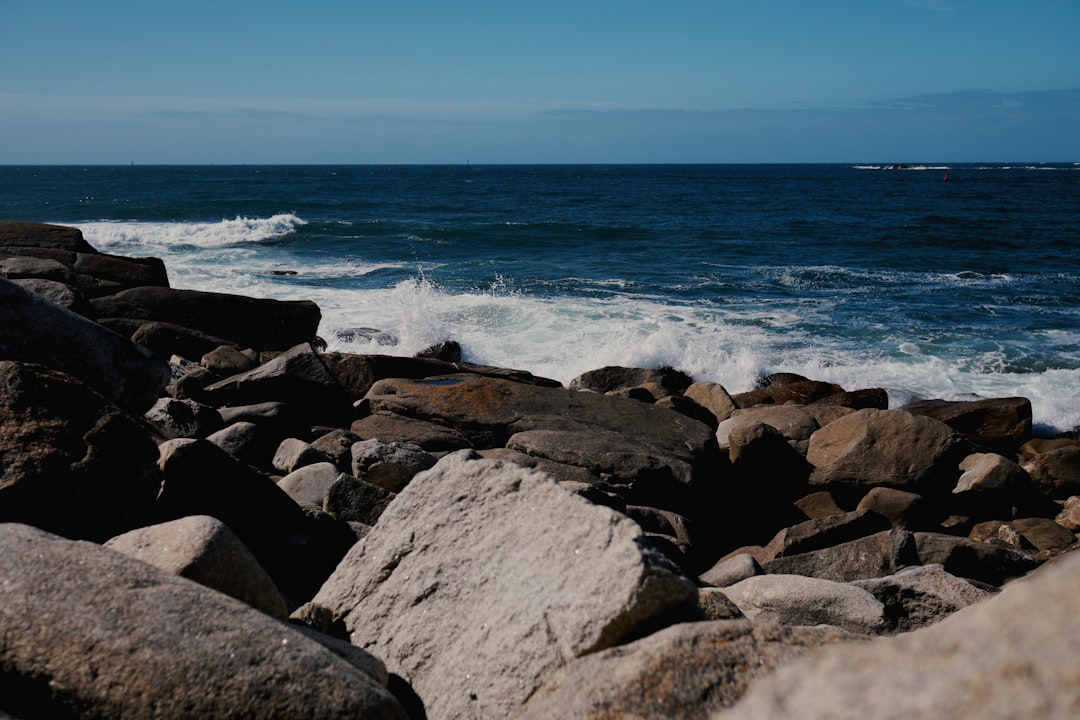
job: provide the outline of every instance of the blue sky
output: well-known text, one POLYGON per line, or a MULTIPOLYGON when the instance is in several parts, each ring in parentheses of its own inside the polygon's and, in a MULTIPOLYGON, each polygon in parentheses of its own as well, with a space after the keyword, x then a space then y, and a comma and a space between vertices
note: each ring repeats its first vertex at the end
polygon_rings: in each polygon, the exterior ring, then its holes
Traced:
POLYGON ((242 1, 0 0, 0 164, 257 163, 784 162, 1077 161, 1080 155, 1080 0, 548 0, 540 2, 458 0, 242 1))

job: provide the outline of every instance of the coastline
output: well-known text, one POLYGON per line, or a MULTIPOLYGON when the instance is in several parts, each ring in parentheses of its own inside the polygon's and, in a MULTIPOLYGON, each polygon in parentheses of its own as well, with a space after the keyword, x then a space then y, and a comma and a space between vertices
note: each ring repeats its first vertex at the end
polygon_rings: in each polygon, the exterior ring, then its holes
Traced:
MULTIPOLYGON (((171 609, 211 636, 233 626, 302 649, 303 660, 243 647, 237 665, 218 657, 200 677, 208 713, 244 708, 258 692, 303 668, 334 667, 331 678, 302 672, 305 698, 327 693, 377 717, 463 717, 483 701, 492 715, 563 715, 574 702, 607 702, 604 684, 561 695, 558 671, 592 660, 615 663, 631 650, 680 664, 667 694, 618 696, 633 712, 661 714, 672 698, 718 683, 726 689, 696 708, 704 716, 732 707, 736 718, 747 683, 764 703, 773 670, 821 646, 836 645, 830 659, 874 647, 887 654, 903 636, 940 658, 948 678, 962 678, 973 652, 994 654, 981 680, 1004 678, 1022 645, 932 648, 935 627, 969 633, 966 623, 1003 622, 994 612, 1040 614, 1015 580, 1038 584, 1057 603, 1045 621, 1060 623, 1077 601, 1074 549, 1080 524, 1080 439, 1033 439, 1031 401, 1011 396, 959 402, 932 400, 893 409, 883 388, 850 389, 800 375, 776 373, 742 394, 669 368, 602 367, 563 383, 511 368, 460 361, 460 349, 448 344, 411 357, 328 350, 317 335, 323 313, 315 303, 171 288, 161 261, 106 255, 87 244, 78 230, 30 223, 0 223, 2 317, 3 529, 16 551, 2 573, 11 579, 35 552, 48 552, 54 567, 87 563, 115 583, 95 586, 100 601, 78 618, 73 639, 163 622, 150 610, 127 613, 119 626, 107 619, 145 586, 180 596, 171 609), (675 630, 698 637, 740 638, 735 660, 682 655, 675 630), (204 515, 220 522, 243 550, 223 560, 206 534, 176 524, 204 515), (126 552, 166 569, 179 536, 199 546, 199 562, 153 572, 118 558, 126 552), (243 569, 242 589, 196 569, 200 563, 243 569), (765 669, 723 680, 725 661, 765 669), (255 658, 268 676, 238 668, 255 658)), ((51 634, 47 653, 27 650, 42 640, 14 635, 0 649, 12 688, 29 688, 44 673, 52 688, 1 702, 0 710, 33 714, 80 704, 89 712, 136 718, 148 696, 179 718, 196 687, 179 694, 176 679, 144 677, 105 657, 120 640, 109 635, 96 678, 79 678, 73 645, 51 634)), ((66 580, 37 563, 34 572, 4 586, 4 604, 51 595, 66 614, 70 593, 87 591, 77 570, 66 580)), ((1047 679, 1037 690, 1055 718, 1078 700, 1078 685, 1047 679)), ((1050 629, 1037 632, 1031 667, 1048 648, 1075 662, 1077 651, 1050 629)), ((183 641, 185 667, 197 668, 220 646, 183 641)), ((858 661, 884 682, 897 670, 872 656, 858 661)), ((347 712, 326 704, 327 718, 347 712)))

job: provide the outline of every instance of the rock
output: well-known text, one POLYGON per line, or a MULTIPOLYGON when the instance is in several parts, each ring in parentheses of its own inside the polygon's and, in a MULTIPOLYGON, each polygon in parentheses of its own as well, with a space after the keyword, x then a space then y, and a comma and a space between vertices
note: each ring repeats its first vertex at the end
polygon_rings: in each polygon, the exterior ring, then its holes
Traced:
POLYGON ((351 445, 351 471, 354 476, 394 493, 399 492, 417 473, 432 467, 436 461, 435 457, 417 445, 405 443, 383 443, 377 440, 361 440, 351 445))
POLYGON ((428 452, 435 453, 459 450, 473 447, 471 440, 461 431, 438 423, 389 414, 385 415, 380 414, 367 416, 353 421, 350 426, 350 431, 361 439, 372 439, 384 442, 399 442, 417 445, 428 452))
POLYGON ((229 376, 249 371, 256 367, 258 363, 256 358, 252 357, 253 353, 246 353, 234 347, 227 345, 220 345, 200 357, 200 364, 212 371, 225 376, 229 376))
POLYGON ((152 257, 134 258, 96 252, 90 253, 76 253, 73 267, 76 286, 90 298, 94 298, 134 288, 152 286, 165 288, 169 286, 165 265, 161 259, 152 257))
POLYGON ((230 342, 240 347, 249 347, 258 350, 283 350, 313 341, 322 315, 317 305, 309 301, 286 301, 252 298, 239 295, 155 287, 136 287, 109 296, 93 299, 92 304, 98 317, 115 317, 174 323, 230 342))
POLYGON ((1073 532, 1063 527, 1054 521, 1046 518, 1017 518, 1006 523, 1013 528, 1023 539, 1027 545, 1038 551, 1048 551, 1064 549, 1076 543, 1076 537, 1073 532))
POLYGON ((999 492, 1004 495, 1012 494, 1019 490, 1026 490, 1030 485, 1030 477, 1017 464, 1002 456, 994 453, 976 453, 966 457, 959 466, 963 473, 953 490, 953 494, 968 493, 984 493, 999 492))
POLYGON ((0 221, 0 247, 8 248, 21 247, 50 248, 72 252, 93 253, 98 252, 84 240, 82 233, 78 228, 32 222, 10 221, 0 221))
POLYGON ((837 504, 832 494, 827 491, 818 491, 806 495, 793 503, 808 519, 826 517, 845 512, 837 504))
POLYGON ((32 257, 18 257, 0 258, 0 275, 10 280, 29 279, 41 279, 57 282, 70 286, 74 280, 74 273, 62 263, 55 259, 32 257))
POLYGON ((790 382, 771 383, 759 389, 733 395, 733 399, 740 408, 748 408, 760 405, 782 405, 790 403, 798 405, 806 405, 835 394, 844 392, 843 388, 838 385, 822 382, 803 379, 790 382))
POLYGON ((704 620, 742 620, 746 617, 742 612, 722 591, 719 587, 704 587, 699 590, 698 597, 698 611, 704 620))
POLYGON ((4 709, 16 717, 189 719, 195 717, 405 718, 402 708, 386 688, 385 672, 376 659, 367 657, 366 671, 289 626, 221 593, 97 545, 65 540, 26 525, 0 524, 0 578, 0 627, 0 664, 4 669, 4 709))
POLYGON ((888 518, 876 512, 866 509, 860 509, 855 511, 806 521, 779 531, 773 539, 764 549, 764 556, 766 560, 818 550, 868 536, 892 528, 888 518))
POLYGON ((907 531, 893 530, 875 534, 823 549, 781 557, 761 563, 767 573, 794 574, 842 582, 892 575, 905 566, 920 564, 913 535, 907 531))
POLYGON ((295 502, 267 476, 233 458, 207 440, 178 439, 165 442, 160 447, 159 466, 164 477, 157 503, 159 516, 167 520, 193 515, 209 515, 222 521, 236 534, 268 573, 286 597, 297 604, 310 598, 356 539, 346 526, 335 526, 312 521, 295 502))
POLYGON ((120 332, 132 322, 136 323, 137 327, 128 333, 133 341, 143 345, 161 358, 169 358, 175 355, 189 359, 198 359, 220 347, 224 347, 229 341, 175 323, 156 321, 149 322, 135 321, 122 322, 112 318, 102 318, 101 322, 120 332))
POLYGON ((272 465, 275 470, 284 473, 290 473, 304 466, 319 463, 329 463, 330 457, 315 448, 308 443, 297 438, 285 438, 279 445, 272 460, 272 465))
POLYGON ((1072 720, 1080 707, 1080 648, 1075 640, 1076 617, 1080 614, 1080 553, 1064 557, 1061 565, 1009 586, 999 596, 964 609, 931 627, 857 646, 829 648, 779 669, 776 673, 755 683, 742 701, 719 718, 745 720, 798 718, 802 720, 861 720, 872 717, 884 720, 928 717, 1038 718, 1049 720, 1072 720))
POLYGON ((748 553, 740 553, 719 562, 699 577, 699 582, 719 588, 726 587, 751 577, 765 574, 758 560, 752 555, 748 553))
POLYGON ((1064 503, 1064 508, 1055 518, 1055 522, 1074 533, 1080 532, 1080 496, 1070 496, 1064 503))
POLYGON ((609 366, 586 372, 572 379, 569 384, 570 389, 591 390, 598 393, 605 393, 615 390, 632 388, 645 385, 654 385, 658 392, 652 394, 656 398, 671 395, 681 395, 694 382, 687 374, 670 367, 664 367, 657 369, 609 366))
POLYGON ((703 381, 694 383, 685 390, 684 396, 696 402, 714 415, 718 423, 729 417, 738 407, 724 387, 717 383, 703 381))
POLYGON ((99 541, 149 522, 160 482, 156 467, 157 453, 155 441, 148 432, 114 404, 69 375, 36 365, 0 360, 0 522, 19 522, 34 525, 58 534, 99 541))
POLYGON ((1022 464, 1022 468, 1026 471, 1037 489, 1049 498, 1064 499, 1072 495, 1080 494, 1080 445, 1070 444, 1037 454, 1022 464))
POLYGON ((884 604, 887 632, 907 632, 939 621, 960 609, 992 597, 995 593, 947 573, 940 564, 907 568, 887 577, 855 581, 850 583, 869 592, 884 604))
POLYGON ((889 400, 887 391, 880 388, 869 388, 852 391, 839 392, 822 397, 812 402, 813 406, 840 406, 853 409, 875 409, 886 410, 889 406, 889 400))
MULTIPOLYGON (((593 489, 603 485, 603 480, 587 468, 558 462, 545 458, 537 457, 521 452, 504 448, 495 448, 476 451, 478 455, 485 458, 511 462, 522 467, 533 468, 551 475, 556 481, 565 486, 570 483, 588 486, 593 489)), ((613 506, 607 502, 600 502, 593 499, 598 504, 613 506)), ((614 508, 621 510, 625 508, 625 499, 621 506, 614 508)))
POLYGON ((758 422, 768 425, 779 431, 793 448, 805 456, 810 436, 820 427, 815 418, 802 407, 794 405, 772 406, 768 405, 736 410, 718 426, 717 433, 718 444, 722 447, 729 447, 728 435, 737 427, 748 426, 758 422))
POLYGON ((221 417, 216 408, 200 404, 192 400, 182 400, 170 398, 161 398, 142 416, 166 439, 173 439, 182 437, 195 438, 205 437, 221 429, 223 424, 221 417))
POLYGON ((903 409, 908 412, 938 419, 980 446, 1004 453, 1012 453, 1021 445, 1032 438, 1032 410, 1030 401, 1022 397, 1009 397, 966 401, 924 400, 908 404, 903 409))
POLYGON ((595 506, 558 487, 549 477, 523 468, 455 453, 413 479, 383 513, 375 527, 347 556, 312 601, 345 622, 354 643, 375 653, 417 690, 432 717, 507 717, 527 699, 546 674, 576 657, 608 648, 673 612, 694 610, 698 591, 664 557, 643 542, 638 525, 607 508, 595 506))
POLYGON ((1005 545, 978 541, 939 533, 920 532, 915 534, 920 564, 941 564, 946 572, 959 577, 974 579, 993 585, 1000 586, 1007 580, 1024 575, 1037 567, 1040 563, 1033 555, 1005 545))
POLYGON ((303 343, 252 370, 230 377, 206 387, 204 391, 205 401, 218 406, 252 404, 271 401, 286 402, 294 410, 310 420, 312 424, 323 424, 334 427, 348 424, 352 410, 344 391, 324 365, 310 345, 303 343))
POLYGON ((809 478, 812 485, 833 487, 837 489, 860 487, 864 489, 881 485, 925 495, 947 493, 955 486, 958 463, 967 454, 966 444, 950 427, 938 420, 897 410, 870 410, 857 411, 838 419, 814 433, 809 442, 807 460, 815 467, 809 478))
POLYGON ((217 519, 207 516, 191 516, 177 520, 137 529, 112 538, 105 543, 106 547, 229 595, 254 608, 280 619, 288 618, 288 606, 271 579, 235 534, 217 519))
POLYGON ((456 363, 461 362, 462 358, 462 349, 460 344, 456 341, 444 341, 424 349, 414 356, 418 358, 424 358, 440 360, 445 362, 456 363))
POLYGON ((788 625, 832 625, 855 633, 876 634, 884 628, 884 605, 868 592, 848 584, 798 575, 769 574, 752 577, 722 589, 748 618, 756 622, 778 622, 788 625))
POLYGON ((384 488, 346 474, 340 474, 327 490, 324 508, 329 515, 340 520, 363 523, 367 525, 374 525, 396 494, 384 488))
POLYGON ((662 397, 655 402, 657 406, 673 410, 704 424, 715 430, 718 425, 718 421, 712 413, 691 399, 680 396, 669 395, 662 397))
POLYGON ((870 489, 857 506, 857 510, 870 510, 887 518, 895 529, 911 530, 920 529, 929 524, 932 513, 921 495, 878 485, 870 489))
POLYGON ((328 457, 341 472, 351 472, 352 461, 351 446, 362 439, 349 429, 337 428, 327 432, 313 440, 311 444, 313 448, 321 452, 328 457))
POLYGON ((519 720, 558 718, 626 718, 662 720, 673 718, 705 718, 738 702, 751 682, 818 647, 862 639, 834 628, 787 627, 772 623, 723 620, 714 622, 675 625, 633 643, 583 657, 550 674, 526 704, 519 720))
POLYGON ((91 317, 92 311, 88 301, 81 291, 67 284, 47 279, 14 279, 13 283, 52 303, 85 317, 91 317))
POLYGON ((277 485, 299 504, 311 505, 325 510, 326 494, 329 489, 338 479, 341 474, 337 467, 331 462, 316 462, 296 469, 279 480, 277 485))
POLYGON ((168 366, 136 344, 105 329, 84 317, 43 299, 5 279, 0 278, 0 359, 40 364, 72 375, 129 412, 139 414, 161 396, 171 376, 168 366))
POLYGON ((270 467, 268 460, 272 455, 277 444, 277 435, 271 436, 265 427, 249 422, 242 422, 233 423, 222 429, 208 435, 206 439, 236 459, 258 468, 265 469, 270 467))

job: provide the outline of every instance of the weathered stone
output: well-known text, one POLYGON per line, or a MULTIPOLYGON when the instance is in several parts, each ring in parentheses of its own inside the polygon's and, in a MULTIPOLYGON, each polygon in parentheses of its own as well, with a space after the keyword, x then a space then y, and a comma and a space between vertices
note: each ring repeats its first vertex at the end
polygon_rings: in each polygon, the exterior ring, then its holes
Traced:
POLYGON ((351 454, 351 445, 362 439, 348 429, 340 428, 335 428, 312 440, 312 447, 326 455, 341 472, 350 472, 352 459, 351 454))
POLYGON ((67 541, 26 525, 0 524, 0 628, 0 664, 4 669, 4 709, 16 717, 186 719, 197 717, 269 718, 405 718, 401 707, 386 688, 385 668, 369 655, 362 665, 354 652, 348 660, 287 625, 228 596, 93 543, 67 541))
POLYGON ((925 717, 1039 718, 1049 720, 1072 720, 1080 709, 1080 648, 1075 639, 1076 618, 1080 615, 1080 554, 1072 553, 1060 565, 1008 586, 999 596, 964 609, 933 626, 859 646, 828 648, 779 669, 776 673, 755 683, 741 702, 719 718, 726 720, 830 720, 899 719, 925 717))
POLYGON ((252 404, 273 401, 288 403, 296 411, 311 419, 313 424, 317 421, 330 426, 339 426, 347 423, 352 414, 352 409, 343 390, 322 363, 310 344, 304 343, 247 372, 238 374, 208 386, 204 390, 206 401, 219 406, 226 405, 252 404))
POLYGON ((992 597, 995 593, 947 573, 939 563, 908 568, 888 577, 854 581, 850 584, 870 592, 884 605, 888 632, 907 632, 939 621, 960 609, 992 597))
POLYGON ((752 623, 733 619, 713 622, 674 625, 638 641, 578 659, 548 676, 526 705, 519 720, 558 718, 633 718, 643 720, 668 720, 672 718, 704 718, 737 702, 751 682, 817 647, 862 639, 835 628, 787 627, 772 623, 752 623))
POLYGON ((803 379, 791 382, 773 383, 759 389, 733 395, 733 399, 740 408, 746 408, 769 404, 782 405, 787 404, 806 405, 838 393, 844 392, 844 388, 834 384, 803 379))
POLYGON ((557 381, 538 377, 523 371, 483 366, 466 363, 453 363, 427 358, 414 358, 384 355, 363 355, 329 352, 321 355, 324 363, 353 401, 363 399, 377 381, 387 379, 410 379, 417 380, 463 373, 500 378, 517 382, 552 387, 562 386, 557 381))
POLYGON ((953 490, 954 494, 975 492, 980 493, 999 491, 1006 493, 1030 486, 1030 479, 1020 466, 1003 456, 993 453, 976 453, 966 457, 959 466, 963 473, 953 490))
POLYGON ((934 418, 946 423, 955 430, 979 445, 997 451, 1011 453, 1032 437, 1032 410, 1030 400, 1022 397, 1010 397, 965 401, 923 400, 906 405, 903 409, 908 412, 934 418))
POLYGON ((1017 518, 1008 522, 1030 546, 1039 551, 1054 550, 1060 550, 1076 543, 1075 534, 1052 520, 1045 518, 1017 518))
POLYGON ((933 514, 922 496, 918 494, 881 486, 870 489, 857 506, 857 510, 870 510, 887 518, 895 529, 913 530, 928 525, 933 514))
POLYGON ((766 560, 818 550, 889 530, 891 525, 887 517, 865 508, 856 511, 806 521, 779 531, 773 539, 764 549, 764 555, 766 560))
POLYGON ((813 406, 832 405, 855 409, 888 409, 889 401, 887 392, 880 388, 869 388, 852 391, 838 392, 812 401, 813 406))
POLYGON ((1080 496, 1074 495, 1065 500, 1064 507, 1061 511, 1055 518, 1055 522, 1069 530, 1075 533, 1080 532, 1080 496))
POLYGON ((326 454, 314 448, 308 443, 297 438, 285 438, 279 445, 272 460, 272 465, 275 470, 284 473, 290 473, 304 466, 319 463, 326 463, 331 460, 326 454))
POLYGON ((4 277, 10 280, 27 279, 43 279, 69 285, 73 282, 74 272, 58 260, 48 258, 22 257, 17 257, 0 258, 0 277, 4 277))
POLYGON ((493 448, 476 451, 480 456, 491 459, 508 461, 523 467, 532 468, 550 474, 559 484, 574 483, 595 486, 601 485, 603 481, 599 476, 587 468, 558 462, 545 458, 537 457, 521 452, 505 448, 493 448))
POLYGON ((418 445, 426 451, 434 453, 472 448, 472 441, 457 429, 433 422, 391 414, 377 414, 360 418, 351 423, 350 429, 359 439, 375 439, 384 442, 400 442, 418 445))
POLYGON ((759 562, 751 553, 740 553, 731 557, 724 559, 699 576, 699 581, 704 584, 719 588, 727 587, 748 578, 765 574, 759 562))
POLYGON ((770 574, 752 577, 722 589, 748 618, 756 622, 773 621, 788 625, 831 625, 853 632, 871 634, 877 633, 884 628, 884 605, 868 592, 848 584, 798 575, 770 574))
POLYGON ((718 425, 718 421, 712 412, 708 410, 690 398, 672 395, 662 397, 656 401, 656 406, 673 410, 704 424, 715 430, 718 425))
POLYGON ((271 435, 265 427, 249 422, 242 421, 233 423, 207 436, 206 439, 237 459, 258 468, 269 468, 272 456, 279 443, 277 435, 271 435))
POLYGON ((257 359, 252 357, 252 353, 246 353, 239 349, 228 345, 220 345, 201 356, 200 363, 208 369, 222 375, 229 376, 249 371, 257 365, 257 359))
POLYGON ((44 279, 16 279, 11 281, 26 290, 52 303, 85 317, 92 317, 92 310, 85 296, 77 289, 69 285, 56 281, 44 279))
POLYGON ((136 287, 109 296, 94 299, 92 303, 99 317, 116 317, 168 322, 187 327, 218 338, 223 338, 241 347, 249 347, 258 350, 283 350, 314 340, 321 317, 319 307, 310 301, 284 301, 246 297, 239 295, 155 287, 136 287))
POLYGON ((305 504, 323 508, 326 500, 326 493, 341 474, 337 467, 331 462, 317 462, 296 469, 279 480, 277 484, 284 491, 298 504, 305 504))
POLYGON ((723 593, 719 587, 704 587, 699 590, 697 607, 699 613, 704 620, 712 621, 717 620, 741 620, 746 618, 739 608, 723 593))
POLYGON ((1048 497, 1058 499, 1063 499, 1080 493, 1080 445, 1064 445, 1050 451, 1037 454, 1022 464, 1023 469, 1027 472, 1036 488, 1048 497))
POLYGON ((437 459, 417 445, 405 443, 384 443, 377 440, 361 440, 351 445, 351 471, 354 476, 394 493, 399 492, 418 472, 431 468, 437 459))
POLYGON ((826 517, 845 512, 837 504, 832 494, 827 491, 818 491, 806 495, 793 503, 808 519, 826 517))
POLYGON ((105 329, 84 317, 52 303, 22 288, 8 280, 0 278, 0 359, 40 364, 66 373, 82 381, 129 412, 141 413, 162 395, 171 377, 169 367, 138 345, 105 329))
POLYGON ((329 515, 340 520, 358 522, 373 526, 396 495, 396 494, 382 487, 346 474, 340 474, 327 489, 324 507, 329 515))
POLYGON ((156 443, 149 433, 116 406, 71 376, 36 365, 0 360, 0 521, 31 524, 65 536, 100 541, 116 534, 148 523, 159 484, 156 443))
POLYGON ((222 521, 238 536, 289 599, 298 604, 311 597, 356 538, 346 527, 312 521, 295 502, 267 476, 237 460, 206 440, 177 439, 165 442, 160 447, 159 466, 164 476, 157 502, 159 515, 166 521, 192 515, 209 515, 222 521))
MULTIPOLYGON (((191 360, 197 360, 207 353, 226 344, 227 340, 170 322, 154 321, 150 322, 134 321, 122 322, 125 327, 132 322, 137 322, 137 327, 129 333, 132 340, 144 346, 160 357, 169 358, 175 355, 191 360)), ((118 332, 122 332, 121 324, 117 319, 105 318, 100 321, 118 332)))
POLYGON ((565 492, 546 475, 515 466, 454 453, 414 478, 385 510, 375 528, 347 555, 313 601, 345 621, 353 642, 375 653, 417 690, 432 718, 507 717, 532 693, 544 675, 576 657, 612 646, 669 612, 694 610, 698 591, 661 555, 642 542, 641 528, 627 518, 565 492))
POLYGON ((914 537, 908 531, 894 530, 878 533, 827 548, 761 562, 767 573, 794 574, 841 582, 891 575, 906 566, 919 564, 914 537))
POLYGON ((685 390, 684 396, 696 402, 707 410, 712 413, 718 422, 725 420, 738 408, 731 396, 722 385, 713 382, 701 381, 693 384, 685 390))
POLYGON ((721 423, 717 430, 718 443, 722 448, 730 446, 728 436, 737 427, 748 426, 758 422, 771 426, 780 432, 793 448, 805 455, 810 436, 819 428, 816 419, 801 406, 793 405, 771 406, 767 405, 737 410, 721 423))
POLYGON ((15 221, 0 221, 0 246, 5 248, 20 247, 52 248, 74 252, 94 253, 98 252, 84 240, 81 230, 77 228, 43 223, 15 221))
POLYGON ((94 298, 134 288, 152 286, 167 288, 169 283, 165 266, 161 259, 152 257, 128 257, 96 252, 90 253, 81 252, 76 254, 73 266, 76 286, 89 297, 94 298))
POLYGON ((915 534, 920 564, 941 564, 946 572, 959 577, 973 579, 999 586, 1009 579, 1019 577, 1036 568, 1040 563, 1033 555, 1005 545, 979 541, 937 533, 920 532, 915 534))
POLYGON ((166 439, 173 439, 182 437, 195 438, 205 437, 221 429, 223 424, 218 409, 189 400, 182 400, 170 398, 161 398, 142 416, 166 439))
POLYGON ((219 520, 208 516, 190 516, 173 521, 136 529, 112 538, 105 543, 106 547, 229 595, 254 608, 280 619, 288 617, 288 606, 271 579, 235 534, 219 520))
POLYGON ((882 485, 926 495, 947 493, 955 486, 958 464, 967 453, 966 443, 947 425, 938 420, 897 410, 859 410, 843 417, 816 431, 811 437, 806 458, 815 468, 810 477, 810 484, 833 486, 839 489, 853 486, 867 488, 882 485))
POLYGON ((652 384, 658 392, 652 393, 655 399, 670 395, 681 395, 693 382, 691 378, 683 372, 667 367, 655 369, 608 366, 586 372, 572 379, 569 384, 569 388, 588 390, 600 393, 652 384))

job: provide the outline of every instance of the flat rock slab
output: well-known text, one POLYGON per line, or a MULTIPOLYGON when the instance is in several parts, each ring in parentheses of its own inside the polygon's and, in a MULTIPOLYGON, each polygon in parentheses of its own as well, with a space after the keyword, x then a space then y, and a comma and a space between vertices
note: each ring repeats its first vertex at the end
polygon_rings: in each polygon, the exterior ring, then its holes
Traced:
POLYGON ((586 656, 552 673, 532 696, 519 720, 538 720, 552 718, 634 718, 642 720, 668 720, 672 718, 703 718, 732 705, 742 696, 749 683, 814 648, 841 642, 856 642, 864 639, 834 628, 785 627, 775 623, 754 623, 737 620, 677 624, 633 643, 586 656))
POLYGON ((228 596, 96 544, 66 540, 23 524, 0 524, 0 628, 0 667, 4 667, 4 709, 16 717, 111 718, 168 720, 203 717, 258 718, 405 718, 400 705, 384 686, 386 676, 380 662, 368 656, 365 671, 296 630, 228 596))
POLYGON ((374 529, 348 553, 311 603, 344 621, 353 642, 385 660, 390 670, 408 680, 423 699, 431 718, 509 717, 524 702, 546 674, 577 657, 609 647, 625 639, 643 625, 673 611, 694 611, 698 591, 661 553, 645 543, 638 524, 607 508, 596 506, 559 487, 548 475, 507 463, 475 458, 466 451, 447 456, 430 470, 418 474, 386 508, 374 529))
POLYGON ((1077 641, 1077 619, 1080 615, 1080 554, 1073 553, 1027 578, 1010 584, 999 596, 962 610, 930 627, 860 645, 828 648, 780 668, 775 674, 756 683, 742 701, 719 717, 728 720, 826 720, 908 720, 912 718, 1037 718, 1044 720, 1073 720, 1080 715, 1080 645, 1077 641))

